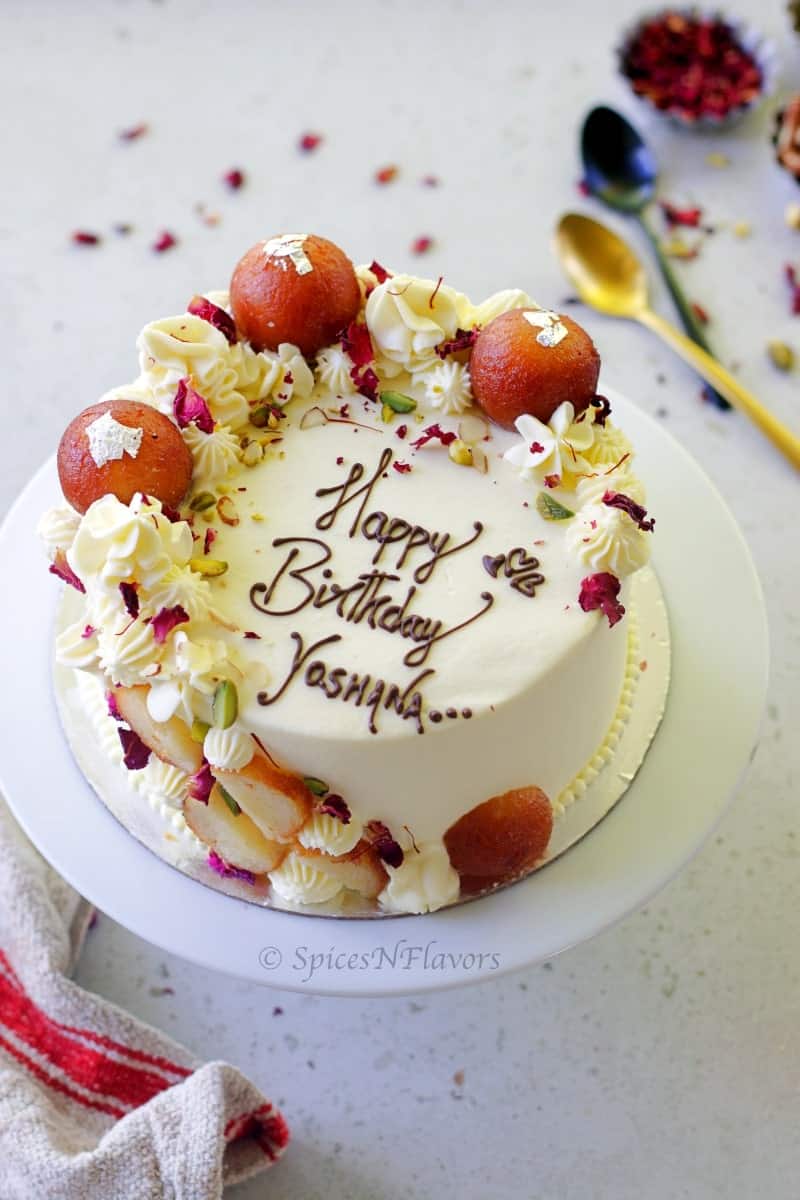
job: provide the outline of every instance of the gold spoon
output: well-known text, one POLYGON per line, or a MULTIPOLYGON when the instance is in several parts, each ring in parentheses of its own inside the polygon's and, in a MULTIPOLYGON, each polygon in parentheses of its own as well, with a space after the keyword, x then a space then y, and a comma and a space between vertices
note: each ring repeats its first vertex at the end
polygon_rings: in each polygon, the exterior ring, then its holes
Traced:
POLYGON ((610 229, 595 220, 576 213, 569 213, 562 217, 556 229, 556 249, 564 269, 584 302, 607 315, 623 317, 638 321, 657 334, 735 407, 747 415, 796 468, 800 469, 800 439, 765 407, 708 353, 680 332, 649 306, 645 270, 628 245, 610 229))

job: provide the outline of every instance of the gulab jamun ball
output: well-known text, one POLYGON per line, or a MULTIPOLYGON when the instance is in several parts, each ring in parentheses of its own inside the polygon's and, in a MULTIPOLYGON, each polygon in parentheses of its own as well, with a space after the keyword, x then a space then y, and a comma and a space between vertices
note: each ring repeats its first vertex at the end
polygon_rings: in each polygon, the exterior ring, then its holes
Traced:
POLYGON ((489 799, 466 813, 446 832, 444 840, 451 863, 460 876, 462 893, 470 894, 514 880, 532 869, 545 854, 553 826, 552 806, 546 794, 536 786, 515 789, 489 799))
POLYGON ((360 303, 360 290, 352 262, 338 246, 323 237, 303 234, 284 234, 258 243, 245 253, 234 270, 230 286, 230 302, 237 329, 257 350, 276 350, 281 343, 291 343, 299 347, 304 356, 310 357, 333 342, 356 317, 360 303))
POLYGON ((111 492, 126 505, 138 491, 157 499, 167 506, 177 508, 189 489, 193 467, 192 456, 179 430, 169 418, 147 404, 131 400, 117 399, 90 406, 73 419, 62 436, 57 453, 58 474, 65 499, 77 512, 84 513, 94 501, 111 492))
POLYGON ((516 418, 523 414, 531 414, 546 424, 562 402, 569 401, 577 414, 586 409, 595 395, 600 367, 600 356, 587 332, 568 316, 558 314, 558 320, 568 333, 553 344, 542 344, 543 327, 526 319, 533 310, 515 309, 498 315, 478 335, 471 355, 470 372, 475 399, 492 419, 506 428, 513 428, 516 418))

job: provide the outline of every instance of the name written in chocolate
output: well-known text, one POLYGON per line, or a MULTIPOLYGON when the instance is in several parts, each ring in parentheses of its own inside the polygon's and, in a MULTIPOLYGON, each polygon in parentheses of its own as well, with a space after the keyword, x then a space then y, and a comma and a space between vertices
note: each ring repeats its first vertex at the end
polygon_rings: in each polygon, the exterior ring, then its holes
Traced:
POLYGON ((480 592, 480 603, 460 621, 447 627, 441 618, 418 610, 420 592, 443 561, 475 544, 485 530, 481 521, 473 521, 471 534, 457 542, 449 531, 437 531, 378 509, 369 509, 372 495, 393 460, 393 450, 385 447, 374 469, 369 475, 362 463, 353 463, 344 482, 315 491, 318 499, 332 498, 332 505, 316 519, 315 530, 324 533, 332 529, 343 513, 349 521, 348 539, 360 538, 374 546, 368 568, 348 582, 334 579, 332 547, 320 537, 296 536, 274 538, 272 546, 284 554, 270 581, 253 583, 249 595, 254 609, 269 617, 295 616, 307 608, 329 609, 339 620, 397 636, 413 644, 403 656, 402 665, 414 669, 426 667, 405 686, 342 667, 331 667, 320 659, 308 660, 318 649, 343 641, 338 633, 306 646, 302 634, 293 630, 294 653, 285 678, 275 692, 258 694, 259 703, 266 706, 278 701, 295 679, 301 679, 308 688, 319 688, 324 698, 366 707, 370 732, 377 733, 380 712, 391 712, 405 720, 412 720, 420 733, 424 733, 424 699, 419 685, 436 673, 425 665, 434 647, 487 614, 495 601, 491 591, 480 592), (412 569, 411 582, 403 585, 399 571, 412 569))

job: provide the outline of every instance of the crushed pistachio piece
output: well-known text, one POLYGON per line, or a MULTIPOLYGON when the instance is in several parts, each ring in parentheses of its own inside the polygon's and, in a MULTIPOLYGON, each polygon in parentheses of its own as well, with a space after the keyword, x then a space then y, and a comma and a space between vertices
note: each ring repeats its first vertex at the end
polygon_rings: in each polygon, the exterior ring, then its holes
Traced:
POLYGON ((714 151, 707 154, 705 160, 708 165, 715 168, 720 169, 728 167, 731 161, 728 155, 718 151, 714 151))
POLYGON ((416 410, 417 406, 417 401, 411 397, 405 395, 391 390, 379 391, 379 398, 382 404, 389 407, 395 413, 407 414, 416 410))
POLYGON ((324 781, 315 777, 304 777, 303 781, 308 790, 313 794, 320 797, 327 795, 330 789, 324 781))
POLYGON ((556 500, 549 492, 543 491, 538 494, 536 504, 537 510, 544 519, 554 521, 565 520, 574 517, 574 512, 556 500))
POLYGON ((450 459, 458 465, 467 466, 471 466, 473 462, 473 454, 472 450, 463 440, 456 438, 448 445, 448 452, 450 459))
POLYGON ((770 358, 775 367, 782 371, 788 372, 794 367, 795 361, 795 355, 793 350, 788 344, 778 340, 772 340, 767 343, 767 351, 770 358))
POLYGON ((189 507, 192 512, 199 513, 204 512, 216 504, 217 497, 212 493, 207 491, 196 494, 189 503, 189 507))
POLYGON ((752 230, 752 226, 750 222, 742 220, 734 223, 732 230, 734 234, 737 238, 744 239, 750 237, 752 230))
POLYGON ((381 410, 381 419, 383 423, 388 424, 392 423, 396 414, 394 410, 387 404, 383 404, 381 410))
POLYGON ((221 797, 233 815, 238 817, 241 813, 241 808, 233 797, 221 784, 217 783, 217 784, 221 797))
POLYGON ((215 727, 224 730, 232 726, 238 715, 238 694, 235 684, 229 680, 223 680, 217 686, 214 692, 212 703, 212 714, 215 727))
POLYGON ((257 512, 251 514, 250 519, 255 522, 259 523, 264 521, 266 517, 262 514, 257 512))
POLYGON ((220 576, 226 573, 229 565, 226 561, 205 557, 193 558, 189 561, 189 566, 191 570, 205 577, 211 578, 220 576))
POLYGON ((211 727, 208 723, 203 721, 196 717, 191 724, 191 737, 193 741, 199 744, 203 743, 206 735, 211 727))
POLYGON ((250 415, 250 423, 257 428, 261 428, 266 427, 270 411, 269 407, 265 405, 261 405, 254 409, 250 415))

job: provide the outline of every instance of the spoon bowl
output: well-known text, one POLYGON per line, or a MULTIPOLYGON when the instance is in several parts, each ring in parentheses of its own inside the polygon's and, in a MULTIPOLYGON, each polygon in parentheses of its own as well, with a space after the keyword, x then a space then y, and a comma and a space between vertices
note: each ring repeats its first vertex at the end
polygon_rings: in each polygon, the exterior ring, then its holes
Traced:
POLYGON ((561 218, 555 232, 556 251, 568 276, 584 302, 606 315, 636 320, 658 335, 669 345, 729 402, 750 418, 796 468, 800 470, 800 438, 788 428, 704 349, 679 331, 649 306, 645 270, 631 248, 614 232, 596 221, 581 214, 569 213, 561 218))
POLYGON ((570 213, 562 217, 556 229, 556 244, 557 252, 567 274, 584 302, 607 315, 635 318, 647 307, 647 281, 644 268, 629 246, 609 228, 582 214, 570 213))
POLYGON ((636 129, 618 112, 608 106, 597 106, 590 111, 584 122, 581 133, 581 155, 584 172, 584 179, 589 191, 608 206, 627 213, 639 213, 654 197, 657 178, 657 169, 655 157, 636 129))

